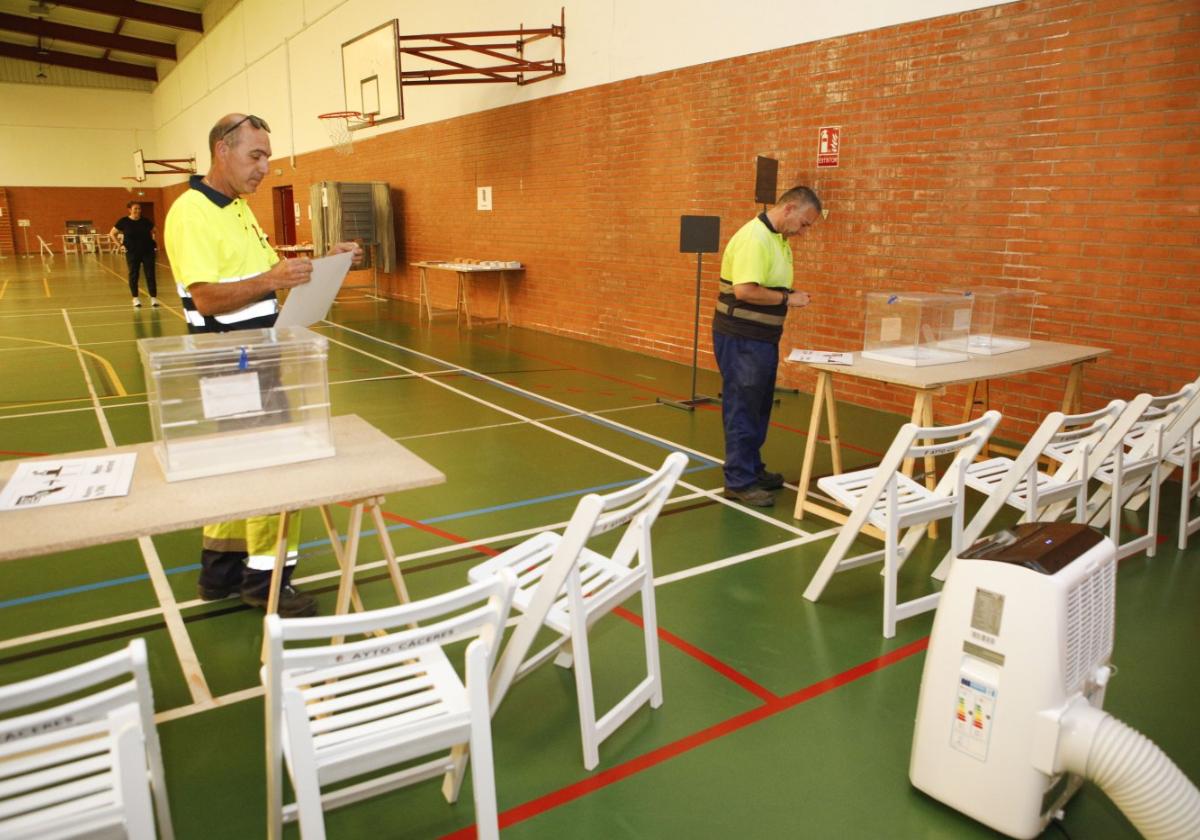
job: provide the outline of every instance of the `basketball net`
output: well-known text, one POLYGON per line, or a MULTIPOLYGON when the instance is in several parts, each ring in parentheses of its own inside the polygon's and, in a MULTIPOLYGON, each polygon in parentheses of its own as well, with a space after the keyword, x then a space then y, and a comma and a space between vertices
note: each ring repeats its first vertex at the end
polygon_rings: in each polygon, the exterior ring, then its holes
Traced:
POLYGON ((349 155, 353 153, 352 129, 373 125, 373 117, 369 114, 365 119, 360 112, 352 111, 324 113, 318 116, 325 124, 334 151, 341 155, 349 155))

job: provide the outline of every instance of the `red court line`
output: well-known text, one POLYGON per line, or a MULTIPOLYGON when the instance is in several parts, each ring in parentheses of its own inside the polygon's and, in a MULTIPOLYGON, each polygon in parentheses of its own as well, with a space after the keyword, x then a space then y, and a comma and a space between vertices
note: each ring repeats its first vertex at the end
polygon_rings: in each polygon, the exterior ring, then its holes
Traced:
POLYGON ((41 457, 51 453, 39 452, 9 451, 4 450, 0 450, 0 456, 32 457, 41 457))
MULTIPOLYGON (((464 544, 471 541, 466 538, 408 518, 382 511, 383 517, 391 521, 402 523, 414 528, 459 544, 464 544)), ((485 545, 474 546, 479 552, 488 556, 497 556, 500 552, 485 545)))
MULTIPOLYGON (((778 696, 740 672, 672 633, 660 627, 658 631, 659 638, 711 668, 767 703, 778 702, 778 696)), ((631 622, 640 628, 644 626, 641 617, 621 607, 613 609, 613 613, 631 622)))
MULTIPOLYGON (((726 664, 659 626, 658 637, 662 640, 711 668, 766 702, 772 702, 778 699, 776 695, 726 664)), ((425 524, 414 520, 384 511, 384 518, 430 533, 453 542, 461 544, 469 542, 467 538, 425 524)), ((644 626, 641 617, 618 606, 612 612, 640 627, 644 626)), ((480 552, 489 556, 495 556, 501 552, 484 545, 475 546, 480 552)))
MULTIPOLYGON (((500 815, 500 828, 506 828, 599 790, 664 762, 670 759, 827 693, 835 689, 908 658, 927 649, 929 638, 925 637, 836 675, 812 684, 796 692, 745 712, 619 765, 601 771, 580 781, 510 809, 500 815)), ((467 840, 475 835, 474 825, 443 836, 443 840, 467 840)))

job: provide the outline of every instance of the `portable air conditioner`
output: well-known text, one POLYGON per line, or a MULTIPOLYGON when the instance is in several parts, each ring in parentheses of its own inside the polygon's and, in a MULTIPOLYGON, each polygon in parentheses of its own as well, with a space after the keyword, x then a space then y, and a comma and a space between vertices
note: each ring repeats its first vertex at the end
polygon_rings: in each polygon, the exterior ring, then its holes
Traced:
POLYGON ((1109 678, 1114 629, 1116 557, 1112 542, 1088 526, 1069 523, 1025 523, 970 548, 952 564, 935 617, 921 683, 910 768, 911 784, 934 798, 1013 838, 1035 838, 1078 790, 1085 776, 1096 782, 1147 838, 1200 838, 1200 792, 1152 742, 1100 710, 1109 678))

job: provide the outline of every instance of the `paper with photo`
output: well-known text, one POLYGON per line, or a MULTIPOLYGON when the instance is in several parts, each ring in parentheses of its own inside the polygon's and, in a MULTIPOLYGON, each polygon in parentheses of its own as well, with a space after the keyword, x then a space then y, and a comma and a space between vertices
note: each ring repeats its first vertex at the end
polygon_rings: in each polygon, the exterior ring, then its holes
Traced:
POLYGON ((353 257, 351 251, 311 260, 313 269, 310 281, 290 289, 275 323, 276 327, 298 326, 307 327, 325 318, 350 267, 353 257))
POLYGON ((136 462, 137 453, 126 453, 107 456, 71 459, 53 459, 20 463, 0 494, 0 510, 15 510, 50 506, 102 498, 128 495, 136 462))

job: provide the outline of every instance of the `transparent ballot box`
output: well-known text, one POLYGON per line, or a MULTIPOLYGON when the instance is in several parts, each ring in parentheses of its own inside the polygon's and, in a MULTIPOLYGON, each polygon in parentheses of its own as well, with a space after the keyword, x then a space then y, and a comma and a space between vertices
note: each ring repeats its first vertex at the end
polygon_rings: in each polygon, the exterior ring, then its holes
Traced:
POLYGON ((991 286, 981 286, 966 290, 945 290, 949 294, 955 294, 973 298, 971 326, 965 348, 969 353, 991 355, 1004 353, 1029 347, 1035 306, 1039 293, 1035 291, 991 286))
POLYGON ((865 296, 866 307, 863 357, 891 363, 912 366, 936 365, 964 361, 970 358, 965 349, 971 323, 972 298, 957 294, 868 292, 865 296))
POLYGON ((138 342, 145 375, 156 452, 169 482, 333 456, 327 365, 327 339, 302 327, 288 327, 143 339, 138 342))

